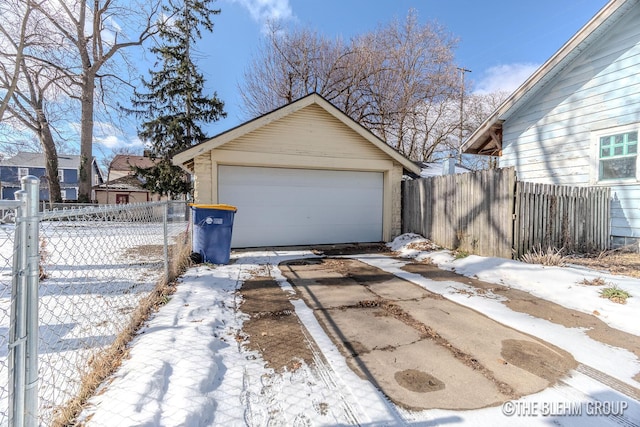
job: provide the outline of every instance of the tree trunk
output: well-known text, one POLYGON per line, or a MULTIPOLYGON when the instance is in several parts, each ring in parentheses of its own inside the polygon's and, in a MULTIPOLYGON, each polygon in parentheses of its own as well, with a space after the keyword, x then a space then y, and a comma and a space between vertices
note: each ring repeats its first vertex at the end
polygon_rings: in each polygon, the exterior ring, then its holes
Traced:
POLYGON ((47 179, 49 182, 49 203, 52 208, 53 203, 58 203, 62 202, 62 195, 60 189, 60 179, 58 175, 58 155, 49 124, 45 122, 46 123, 41 123, 40 131, 38 136, 42 145, 42 149, 44 150, 44 155, 47 172, 47 179))
POLYGON ((53 204, 62 202, 61 189, 58 172, 58 158, 57 151, 51 131, 50 127, 43 110, 40 105, 36 112, 39 126, 38 135, 39 139, 45 155, 45 159, 47 178, 49 185, 49 201, 51 208, 53 204))
POLYGON ((93 158, 92 151, 93 127, 94 120, 93 115, 94 106, 93 102, 95 87, 95 79, 86 71, 82 78, 82 85, 83 91, 81 99, 81 130, 80 153, 79 183, 78 202, 83 203, 91 203, 92 176, 92 162, 93 158))

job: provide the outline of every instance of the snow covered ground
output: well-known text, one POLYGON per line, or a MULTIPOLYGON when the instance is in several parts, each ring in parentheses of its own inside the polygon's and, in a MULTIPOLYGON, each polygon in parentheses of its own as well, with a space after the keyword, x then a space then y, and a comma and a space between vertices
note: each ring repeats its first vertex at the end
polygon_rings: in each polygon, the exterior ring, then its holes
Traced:
MULTIPOLYGON (((468 411, 434 410, 415 412, 400 408, 391 403, 370 383, 355 375, 302 300, 293 300, 296 313, 324 356, 317 355, 315 368, 304 365, 294 372, 276 373, 266 368, 260 354, 247 350, 236 337, 246 316, 237 310, 240 302, 236 291, 248 278, 269 275, 277 279, 286 293, 293 291, 276 266, 284 260, 317 256, 307 251, 266 251, 232 254, 233 265, 212 267, 204 265, 192 268, 184 276, 171 300, 157 312, 131 344, 131 356, 88 404, 80 419, 90 426, 128 426, 301 425, 410 425, 523 426, 552 424, 566 426, 640 425, 640 403, 582 373, 574 371, 560 383, 541 392, 497 407, 468 411)), ((421 240, 419 236, 405 235, 395 240, 391 247, 410 259, 430 258, 442 268, 452 269, 461 274, 527 291, 535 295, 587 313, 598 312, 601 319, 612 326, 636 335, 640 334, 640 281, 574 267, 559 268, 525 264, 510 260, 472 256, 457 260, 447 251, 423 252, 406 248, 408 243, 421 240), (578 284, 582 279, 600 277, 629 291, 633 296, 625 306, 598 297, 598 288, 578 284)), ((352 256, 397 275, 519 330, 533 334, 570 351, 579 362, 600 370, 630 386, 640 389, 640 384, 632 378, 640 372, 638 359, 628 351, 602 344, 589 338, 583 329, 567 328, 508 309, 496 296, 460 292, 466 285, 456 282, 432 281, 400 269, 405 261, 378 255, 352 256)))
MULTIPOLYGON (((46 274, 39 287, 39 383, 40 415, 43 425, 49 424, 55 408, 77 395, 83 374, 87 371, 92 356, 109 346, 129 321, 129 317, 141 300, 153 290, 163 273, 163 256, 164 230, 162 222, 135 223, 110 221, 57 221, 43 222, 40 228, 41 266, 46 274)), ((11 265, 15 224, 0 225, 0 338, 6 342, 10 326, 11 288, 11 265)), ((8 423, 9 366, 7 344, 0 353, 0 427, 8 423)), ((169 242, 186 230, 186 222, 175 222, 168 227, 169 242)))

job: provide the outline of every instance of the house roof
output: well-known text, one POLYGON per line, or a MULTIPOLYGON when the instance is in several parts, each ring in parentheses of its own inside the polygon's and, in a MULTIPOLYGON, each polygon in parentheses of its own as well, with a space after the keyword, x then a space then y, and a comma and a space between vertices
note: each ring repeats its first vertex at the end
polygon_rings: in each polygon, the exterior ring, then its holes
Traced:
MULTIPOLYGON (((46 168, 45 153, 19 152, 14 156, 0 162, 0 166, 24 167, 35 168, 46 168)), ((80 166, 80 155, 58 154, 58 169, 67 169, 78 170, 80 166)), ((105 178, 97 162, 95 156, 92 161, 92 166, 99 175, 102 180, 105 178)))
POLYGON ((318 105, 334 117, 399 163, 407 170, 416 174, 420 174, 420 168, 414 163, 344 113, 317 93, 312 93, 293 102, 222 133, 208 140, 180 152, 173 157, 173 164, 183 167, 187 163, 199 155, 212 150, 240 137, 313 104, 318 105))
POLYGON ((140 178, 134 175, 127 175, 93 187, 94 189, 107 190, 107 189, 112 190, 139 191, 148 191, 142 187, 143 183, 140 178))
POLYGON ((131 171, 134 166, 142 168, 148 168, 155 165, 159 160, 154 160, 149 157, 125 154, 119 154, 114 157, 110 164, 110 171, 131 171))
POLYGON ((576 57, 595 42, 629 10, 640 2, 640 0, 610 0, 600 11, 519 87, 470 135, 462 147, 462 151, 469 154, 501 155, 502 146, 502 127, 504 122, 519 108, 534 96, 573 61, 576 57))
MULTIPOLYGON (((46 165, 44 153, 19 152, 14 156, 1 162, 0 165, 5 166, 28 167, 38 167, 45 168, 46 165)), ((58 159, 59 169, 78 169, 80 165, 80 155, 73 155, 59 154, 58 159)))

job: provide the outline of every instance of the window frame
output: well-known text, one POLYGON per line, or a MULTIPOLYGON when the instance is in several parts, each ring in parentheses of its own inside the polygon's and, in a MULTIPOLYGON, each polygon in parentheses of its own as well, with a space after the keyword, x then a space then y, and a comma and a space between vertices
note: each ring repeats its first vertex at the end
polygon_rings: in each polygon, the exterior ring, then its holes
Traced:
POLYGON ((59 183, 64 183, 64 169, 59 168, 58 171, 58 175, 59 183))
POLYGON ((20 182, 22 178, 29 175, 29 168, 27 167, 18 167, 17 175, 18 179, 19 183, 20 182))
POLYGON ((592 132, 593 163, 592 166, 592 183, 600 185, 633 184, 640 182, 640 123, 635 124, 615 127, 603 129, 592 132), (601 161, 605 159, 624 158, 631 158, 634 156, 626 154, 602 157, 601 143, 601 139, 605 137, 611 137, 616 135, 632 133, 637 132, 637 137, 635 159, 635 166, 636 172, 634 177, 614 178, 601 178, 601 161))

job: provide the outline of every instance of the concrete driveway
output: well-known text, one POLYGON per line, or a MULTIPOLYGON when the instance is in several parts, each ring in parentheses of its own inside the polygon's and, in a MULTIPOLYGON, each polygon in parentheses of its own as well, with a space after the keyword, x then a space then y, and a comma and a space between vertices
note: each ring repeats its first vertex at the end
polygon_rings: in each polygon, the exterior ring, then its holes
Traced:
POLYGON ((281 271, 297 290, 341 351, 354 371, 372 382, 394 402, 408 409, 471 409, 497 405, 505 401, 537 392, 553 384, 577 365, 570 354, 550 344, 502 325, 471 309, 466 308, 399 278, 353 259, 327 258, 292 261, 280 266, 281 271))

